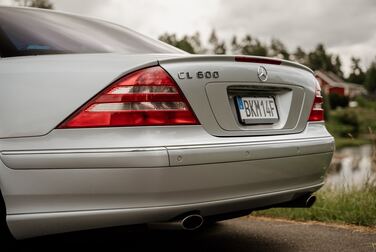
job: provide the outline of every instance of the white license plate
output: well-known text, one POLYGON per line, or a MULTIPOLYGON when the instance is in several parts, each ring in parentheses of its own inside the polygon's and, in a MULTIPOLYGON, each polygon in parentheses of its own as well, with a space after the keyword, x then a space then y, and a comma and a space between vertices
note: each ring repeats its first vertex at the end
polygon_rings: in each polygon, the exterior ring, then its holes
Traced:
POLYGON ((274 97, 270 96, 266 97, 261 97, 236 97, 236 101, 239 117, 240 115, 240 121, 245 124, 264 124, 273 123, 277 122, 279 118, 277 108, 274 97))

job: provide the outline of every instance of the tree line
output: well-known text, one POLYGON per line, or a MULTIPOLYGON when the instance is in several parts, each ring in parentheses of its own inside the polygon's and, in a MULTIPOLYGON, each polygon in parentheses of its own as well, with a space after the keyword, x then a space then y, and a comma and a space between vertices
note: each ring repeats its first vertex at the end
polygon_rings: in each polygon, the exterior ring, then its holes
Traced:
POLYGON ((31 7, 38 8, 49 9, 53 9, 53 4, 48 0, 13 0, 20 6, 31 7))
POLYGON ((371 93, 376 94, 376 58, 365 72, 360 66, 360 58, 354 57, 351 58, 351 68, 349 76, 345 78, 342 68, 342 63, 339 55, 330 53, 326 49, 324 45, 320 43, 311 51, 304 51, 301 47, 297 47, 294 51, 290 52, 282 41, 274 38, 268 43, 261 42, 258 38, 248 35, 241 37, 234 35, 229 43, 218 37, 215 30, 213 29, 205 46, 198 31, 192 35, 185 35, 180 37, 173 33, 164 33, 158 38, 162 41, 193 54, 225 54, 248 55, 274 57, 298 62, 309 67, 314 70, 321 70, 335 73, 338 76, 348 82, 364 85, 371 93))

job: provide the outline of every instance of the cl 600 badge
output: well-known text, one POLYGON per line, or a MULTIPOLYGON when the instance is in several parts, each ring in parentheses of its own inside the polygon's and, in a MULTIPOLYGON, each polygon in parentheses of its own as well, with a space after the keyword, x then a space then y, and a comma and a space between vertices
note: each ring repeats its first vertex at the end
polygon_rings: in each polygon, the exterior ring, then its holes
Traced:
POLYGON ((200 79, 215 79, 219 78, 219 72, 217 71, 199 71, 195 73, 187 72, 178 72, 178 74, 177 74, 179 79, 191 79, 195 78, 200 79))

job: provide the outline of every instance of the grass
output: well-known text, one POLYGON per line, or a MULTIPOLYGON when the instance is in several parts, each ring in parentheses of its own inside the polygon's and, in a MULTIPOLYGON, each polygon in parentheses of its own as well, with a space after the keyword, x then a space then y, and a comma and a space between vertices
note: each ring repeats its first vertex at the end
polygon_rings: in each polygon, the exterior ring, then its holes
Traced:
POLYGON ((371 187, 364 190, 342 191, 332 191, 325 189, 318 191, 315 195, 317 196, 317 200, 313 207, 307 209, 301 208, 276 208, 254 212, 253 215, 258 216, 276 217, 297 220, 306 221, 310 220, 328 222, 376 227, 376 187, 371 187))
MULTIPOLYGON (((345 224, 352 224, 365 226, 376 227, 376 180, 370 175, 361 188, 351 188, 345 187, 341 189, 331 189, 324 186, 322 189, 315 193, 317 200, 315 204, 310 208, 275 208, 254 212, 253 215, 258 216, 262 216, 284 218, 288 219, 306 221, 311 220, 315 221, 330 222, 345 224)), ((371 128, 369 134, 373 148, 373 152, 371 155, 371 162, 373 171, 376 171, 376 138, 371 128)), ((356 141, 356 139, 352 139, 351 141, 356 141)))

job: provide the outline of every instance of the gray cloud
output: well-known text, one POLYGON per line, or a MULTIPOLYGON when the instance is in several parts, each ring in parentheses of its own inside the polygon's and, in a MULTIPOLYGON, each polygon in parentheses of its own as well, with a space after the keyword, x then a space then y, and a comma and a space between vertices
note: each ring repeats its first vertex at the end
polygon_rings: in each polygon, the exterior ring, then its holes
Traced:
POLYGON ((228 33, 233 33, 236 31, 242 33, 248 33, 267 38, 276 37, 288 42, 291 45, 302 45, 307 47, 311 47, 319 42, 323 42, 328 46, 349 45, 369 40, 375 35, 376 29, 376 1, 372 0, 365 0, 351 1, 345 0, 317 1, 292 0, 286 1, 279 0, 271 1, 249 1, 245 0, 231 1, 221 0, 221 5, 222 13, 213 22, 219 30, 228 33))

